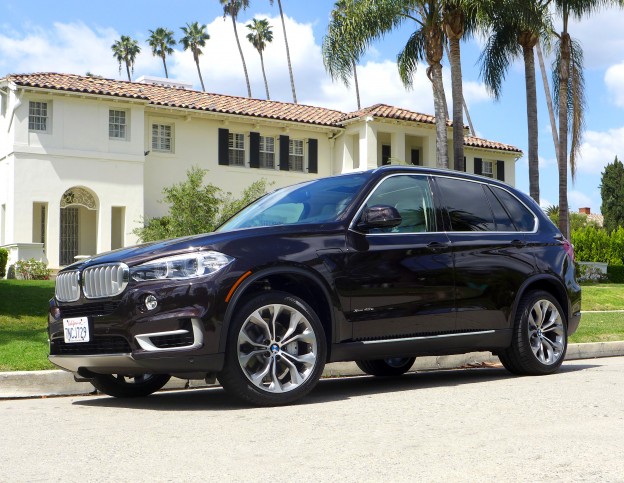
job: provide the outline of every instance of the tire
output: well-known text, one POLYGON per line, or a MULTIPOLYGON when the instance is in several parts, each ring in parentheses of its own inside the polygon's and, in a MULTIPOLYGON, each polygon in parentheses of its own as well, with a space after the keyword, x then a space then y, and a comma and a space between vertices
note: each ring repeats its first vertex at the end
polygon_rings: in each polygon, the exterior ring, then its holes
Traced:
POLYGON ((367 374, 380 377, 400 376, 407 372, 413 365, 415 361, 416 357, 399 357, 395 358, 390 358, 375 360, 366 360, 356 361, 357 366, 364 372, 367 374))
POLYGON ((324 329, 318 317, 307 303, 295 296, 282 292, 273 291, 254 297, 237 310, 229 330, 226 348, 224 369, 216 376, 224 389, 248 403, 259 406, 277 406, 291 403, 307 394, 316 384, 322 373, 326 361, 327 345, 324 329))
POLYGON ((128 376, 118 375, 97 375, 89 381, 97 390, 108 395, 121 398, 145 397, 161 389, 170 379, 169 375, 145 374, 141 375, 128 376))
POLYGON ((567 348, 567 321, 559 303, 550 293, 543 291, 532 291, 523 296, 519 304, 513 331, 511 346, 498 354, 501 364, 510 372, 519 375, 544 375, 556 372, 563 362, 567 348))

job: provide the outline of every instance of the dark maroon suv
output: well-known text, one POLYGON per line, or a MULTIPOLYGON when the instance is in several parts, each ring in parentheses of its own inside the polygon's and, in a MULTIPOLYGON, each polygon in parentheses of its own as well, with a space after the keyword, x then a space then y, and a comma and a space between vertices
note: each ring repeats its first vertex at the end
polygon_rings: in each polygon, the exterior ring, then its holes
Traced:
POLYGON ((548 374, 557 370, 565 357, 568 337, 579 325, 581 293, 575 278, 572 247, 531 198, 500 182, 457 172, 405 167, 385 167, 374 170, 315 180, 274 191, 244 209, 213 233, 141 245, 95 256, 65 268, 59 273, 49 315, 50 361, 104 392, 117 397, 145 396, 161 388, 171 376, 187 379, 217 378, 226 390, 256 405, 285 405, 305 395, 315 386, 327 361, 355 361, 366 374, 395 377, 409 370, 416 356, 460 353, 489 349, 513 374, 548 374))

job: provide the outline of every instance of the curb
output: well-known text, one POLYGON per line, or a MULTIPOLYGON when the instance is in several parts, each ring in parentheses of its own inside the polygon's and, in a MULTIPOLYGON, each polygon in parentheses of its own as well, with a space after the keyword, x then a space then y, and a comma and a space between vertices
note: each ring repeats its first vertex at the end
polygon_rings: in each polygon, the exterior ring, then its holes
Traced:
MULTIPOLYGON (((72 373, 60 370, 46 370, 44 371, 21 371, 0 373, 0 399, 7 399, 94 394, 95 390, 91 384, 74 382, 72 373)), ((443 370, 487 366, 499 363, 498 357, 494 356, 489 352, 474 352, 466 354, 445 356, 436 356, 418 357, 411 371, 422 371, 443 370)), ((569 344, 566 356, 566 361, 607 357, 624 356, 624 341, 576 344, 569 344)), ((326 378, 335 377, 358 376, 365 375, 353 362, 337 362, 326 365, 322 377, 326 378)), ((218 384, 207 384, 201 380, 185 380, 173 378, 164 388, 170 390, 192 389, 216 386, 218 384)))

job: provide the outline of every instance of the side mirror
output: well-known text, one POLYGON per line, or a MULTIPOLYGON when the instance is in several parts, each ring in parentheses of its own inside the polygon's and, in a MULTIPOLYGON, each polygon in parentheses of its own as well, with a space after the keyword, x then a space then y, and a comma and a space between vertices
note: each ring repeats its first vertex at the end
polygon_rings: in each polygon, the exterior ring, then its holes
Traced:
POLYGON ((358 223, 357 227, 364 230, 379 228, 393 228, 399 226, 403 220, 396 208, 388 205, 376 205, 366 209, 362 214, 358 223))

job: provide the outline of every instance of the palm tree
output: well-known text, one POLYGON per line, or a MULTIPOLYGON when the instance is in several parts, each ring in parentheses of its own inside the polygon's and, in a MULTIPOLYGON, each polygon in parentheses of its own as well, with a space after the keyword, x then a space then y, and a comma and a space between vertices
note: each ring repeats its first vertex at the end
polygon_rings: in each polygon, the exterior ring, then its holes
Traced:
POLYGON ((115 41, 111 48, 115 57, 119 64, 119 74, 121 71, 122 63, 125 64, 128 78, 128 81, 131 81, 131 72, 133 73, 136 56, 140 53, 141 49, 137 41, 128 36, 122 35, 120 40, 115 41))
MULTIPOLYGON (((281 0, 277 0, 280 13, 281 21, 283 29, 285 45, 286 47, 287 60, 290 77, 291 86, 293 98, 293 102, 297 104, 297 99, 296 94, 293 74, 288 43, 286 30, 281 0)), ((269 0, 271 5, 274 5, 274 0, 269 0)))
POLYGON ((180 27, 184 34, 184 35, 180 40, 183 46, 184 50, 191 50, 195 61, 203 92, 205 88, 199 64, 199 56, 203 54, 201 48, 205 47, 206 41, 210 39, 210 35, 208 34, 206 25, 199 25, 197 21, 191 24, 187 23, 186 27, 180 27))
POLYGON ((570 18, 580 20, 590 15, 602 7, 619 5, 624 7, 624 0, 553 0, 555 10, 562 22, 562 28, 560 33, 554 33, 557 38, 556 51, 556 58, 553 68, 553 77, 555 104, 558 112, 559 145, 557 151, 559 175, 559 229, 568 239, 570 234, 568 201, 567 196, 568 154, 568 135, 570 143, 569 167, 574 182, 576 171, 576 158, 580 149, 584 120, 585 98, 583 68, 583 53, 579 44, 571 38, 568 31, 570 18))
POLYGON ((265 85, 267 100, 270 100, 269 90, 265 70, 264 63, 263 52, 266 47, 266 44, 272 42, 273 38, 273 33, 270 25, 267 19, 256 19, 254 18, 250 24, 247 24, 247 28, 251 31, 246 37, 258 52, 260 56, 262 71, 265 85))
POLYGON ((247 68, 237 31, 237 17, 240 11, 249 8, 249 0, 220 0, 223 7, 224 15, 224 20, 227 16, 231 17, 237 44, 241 58, 245 75, 246 83, 247 85, 248 97, 252 98, 250 83, 247 68))
POLYGON ((346 38, 350 35, 349 28, 351 25, 345 14, 348 0, 337 0, 331 13, 332 20, 329 26, 330 29, 339 29, 335 32, 329 33, 324 37, 322 47, 324 64, 326 69, 334 80, 339 79, 348 87, 350 83, 350 77, 353 77, 356 92, 357 108, 361 109, 359 86, 357 75, 357 61, 365 51, 353 52, 347 48, 344 48, 354 44, 346 38), (346 56, 346 59, 336 62, 336 58, 341 58, 346 56))
POLYGON ((155 30, 149 30, 150 34, 148 39, 148 43, 151 47, 153 56, 159 56, 162 60, 165 72, 166 78, 168 78, 168 72, 166 62, 166 55, 172 55, 174 51, 172 47, 176 44, 172 31, 161 27, 160 27, 155 30))
POLYGON ((447 108, 442 76, 442 68, 441 61, 443 57, 444 33, 442 28, 443 0, 351 0, 346 3, 344 17, 348 23, 349 35, 342 40, 341 34, 346 30, 336 25, 334 19, 330 20, 328 31, 329 42, 337 43, 344 39, 344 48, 351 52, 351 56, 343 55, 341 49, 329 50, 330 57, 325 61, 338 67, 346 73, 350 68, 351 62, 374 41, 407 22, 414 22, 416 29, 411 35, 397 59, 400 76, 404 85, 408 88, 412 87, 413 77, 419 61, 425 60, 428 65, 427 74, 432 84, 434 102, 436 129, 436 155, 438 167, 448 168, 447 129, 447 108))
POLYGON ((526 108, 527 112, 529 181, 530 195, 539 205, 540 201, 539 175, 537 89, 536 85, 534 48, 538 45, 540 38, 547 39, 552 27, 548 6, 549 0, 528 1, 524 0, 499 0, 491 3, 491 8, 485 10, 485 21, 489 28, 490 34, 481 57, 482 65, 481 73, 486 85, 496 98, 500 97, 502 89, 502 82, 513 60, 519 57, 523 58, 525 70, 526 108))

